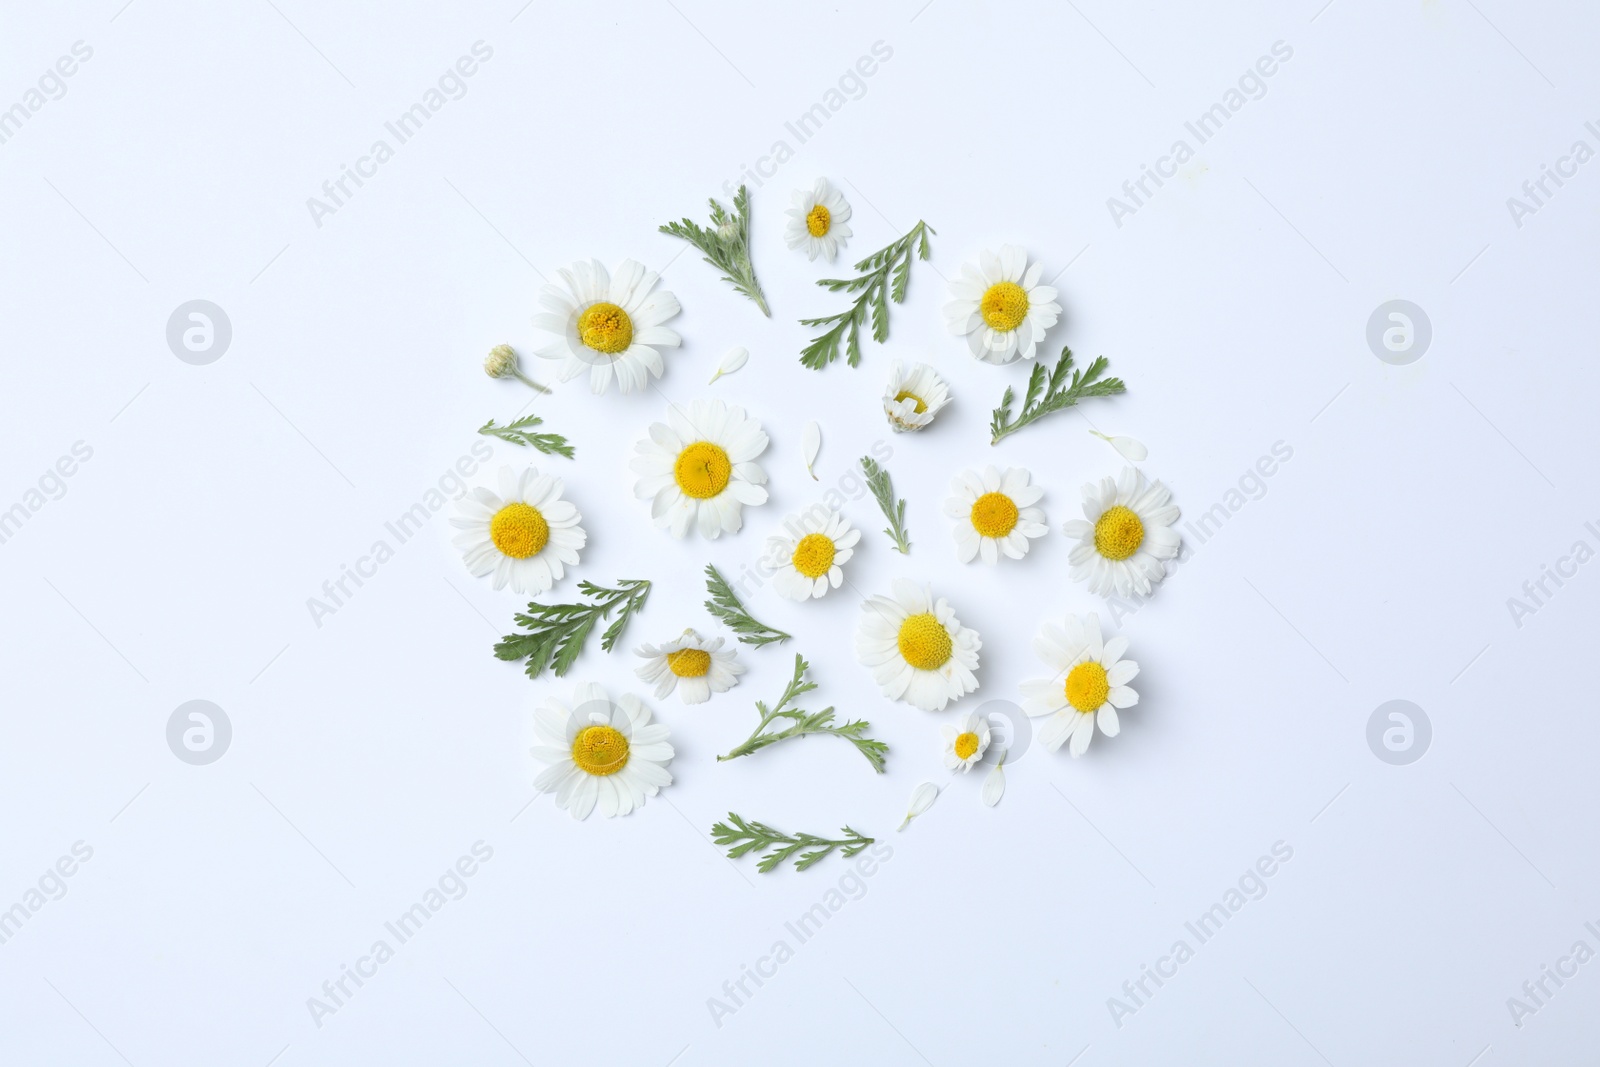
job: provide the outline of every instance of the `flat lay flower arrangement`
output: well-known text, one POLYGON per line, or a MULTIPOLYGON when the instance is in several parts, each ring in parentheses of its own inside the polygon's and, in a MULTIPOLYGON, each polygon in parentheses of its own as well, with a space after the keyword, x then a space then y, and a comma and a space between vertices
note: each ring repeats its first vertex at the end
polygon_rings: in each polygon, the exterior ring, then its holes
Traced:
MULTIPOLYGON (((1033 471, 978 462, 951 473, 944 499, 911 501, 920 518, 914 544, 892 469, 867 455, 859 471, 880 514, 870 523, 820 503, 788 516, 769 515, 768 435, 757 396, 748 405, 710 397, 668 406, 658 421, 635 428, 629 486, 618 486, 612 472, 587 471, 583 457, 543 414, 485 423, 478 432, 530 451, 529 462, 502 468, 493 482, 473 487, 456 506, 454 542, 470 575, 533 598, 492 652, 553 689, 533 704, 532 784, 575 818, 626 816, 673 783, 674 735, 704 728, 688 706, 726 700, 754 709, 751 734, 715 758, 778 760, 787 741, 812 735, 853 747, 875 773, 899 757, 955 777, 985 766, 977 798, 992 809, 1004 799, 1007 747, 984 715, 954 706, 976 693, 1018 700, 1047 752, 1086 756, 1095 734, 1117 738, 1122 715, 1137 706, 1137 665, 1125 636, 1104 637, 1097 613, 1038 619, 1033 646, 1041 676, 1005 688, 983 677, 983 639, 934 582, 874 575, 859 550, 867 538, 903 556, 985 567, 1022 566, 1035 541, 1062 536, 1070 543, 1067 574, 1040 575, 1057 586, 1077 582, 1088 596, 1152 596, 1179 550, 1178 510, 1168 489, 1140 468, 1147 451, 1135 438, 1095 433, 1119 456, 1083 482, 1081 517, 1049 519, 1033 471), (591 494, 632 492, 643 536, 763 541, 774 591, 801 607, 847 588, 862 601, 852 638, 854 662, 818 662, 819 673, 864 671, 886 700, 925 722, 922 752, 891 752, 865 718, 812 706, 813 662, 787 645, 796 639, 757 617, 715 565, 705 566, 706 610, 718 625, 710 633, 681 625, 646 632, 632 622, 649 600, 653 576, 584 574, 585 520, 564 492, 569 481, 591 494), (638 691, 612 693, 590 680, 555 684, 595 645, 599 654, 628 659, 638 691), (784 691, 746 700, 737 691, 753 657, 793 656, 784 691)), ((681 307, 657 274, 631 259, 610 267, 594 259, 562 268, 538 294, 532 324, 545 335, 526 362, 506 344, 491 349, 483 365, 490 378, 521 381, 543 406, 555 383, 585 381, 591 394, 640 392, 667 373, 684 338, 671 326, 681 307)), ((966 263, 949 283, 941 314, 955 360, 971 358, 994 368, 996 392, 988 445, 1075 405, 1125 391, 1102 356, 1081 367, 1066 347, 1052 361, 1044 342, 1063 314, 1057 291, 1023 247, 1007 243, 966 263), (1006 365, 1031 364, 1019 399, 1006 365)), ((816 280, 843 309, 799 322, 812 336, 798 354, 802 372, 842 374, 841 388, 880 390, 884 422, 896 434, 918 434, 934 424, 954 393, 935 365, 889 358, 862 365, 867 343, 887 344, 892 323, 937 234, 922 220, 896 240, 859 260, 847 275, 816 280)), ((761 872, 853 855, 874 842, 855 828, 783 830, 732 812, 709 831, 732 859, 755 854, 761 872)), ((755 243, 831 264, 852 240, 851 205, 826 178, 795 192, 782 217, 762 215, 755 243)), ((708 226, 684 217, 659 229, 692 245, 739 297, 772 314, 751 255, 754 217, 742 186, 729 209, 712 199, 708 226)), ((797 441, 804 465, 780 476, 812 482, 824 427, 810 420, 797 441)), ((898 829, 905 830, 937 801, 939 786, 925 781, 913 790, 898 829)), ((708 385, 741 371, 752 355, 740 346, 721 357, 708 385)), ((591 400, 568 394, 559 409, 571 414, 591 400)))

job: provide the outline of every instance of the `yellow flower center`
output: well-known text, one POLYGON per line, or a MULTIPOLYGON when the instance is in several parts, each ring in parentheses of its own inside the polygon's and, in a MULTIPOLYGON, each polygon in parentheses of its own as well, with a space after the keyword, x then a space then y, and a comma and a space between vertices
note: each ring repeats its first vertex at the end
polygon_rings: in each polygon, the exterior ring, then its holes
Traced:
POLYGON ((991 492, 981 495, 972 507, 970 517, 975 530, 983 537, 992 538, 1003 537, 1010 533, 1017 524, 1019 512, 1013 500, 1002 493, 991 492))
POLYGON ((814 237, 820 237, 826 235, 831 227, 831 214, 828 208, 821 204, 816 204, 808 213, 806 217, 806 223, 809 234, 814 237))
POLYGON ((1007 281, 994 284, 987 289, 981 299, 980 305, 982 317, 989 327, 999 332, 1012 332, 1024 321, 1030 305, 1027 294, 1021 285, 1007 281))
POLYGON ((922 670, 935 670, 942 666, 952 657, 953 645, 949 633, 932 613, 922 613, 910 616, 901 624, 898 634, 898 649, 905 661, 913 667, 922 670))
POLYGON ((819 533, 810 533, 800 539, 792 556, 792 562, 796 570, 807 578, 814 579, 827 575, 832 565, 837 551, 833 542, 829 537, 819 533))
POLYGON ((712 658, 709 652, 699 649, 688 648, 667 653, 668 665, 673 674, 682 678, 697 678, 706 676, 711 668, 712 658))
POLYGON ((540 512, 529 504, 516 502, 505 506, 495 513, 490 522, 490 536, 495 546, 503 555, 517 559, 525 559, 538 553, 548 542, 549 526, 540 512))
POLYGON ((1088 661, 1071 668, 1065 683, 1065 695, 1070 705, 1082 713, 1094 712, 1106 702, 1110 687, 1106 670, 1099 662, 1088 661))
POLYGON ((607 725, 591 725, 579 731, 572 744, 572 757, 575 764, 585 773, 595 776, 608 776, 622 770, 628 762, 630 746, 627 738, 615 728, 607 725))
POLYGON ((908 391, 901 390, 894 398, 895 404, 908 399, 912 400, 915 405, 915 412, 919 414, 926 412, 927 405, 923 399, 908 391))
POLYGON ((978 750, 979 738, 977 734, 972 732, 965 732, 958 735, 954 744, 954 753, 960 759, 965 760, 969 758, 978 750))
POLYGON ((600 302, 590 306, 580 314, 577 325, 578 336, 584 345, 596 351, 613 355, 625 351, 632 343, 634 328, 630 317, 620 306, 607 302, 600 302))
POLYGON ((1141 545, 1145 535, 1144 525, 1136 513, 1123 505, 1116 505, 1105 511, 1096 523, 1094 529, 1094 540, 1096 549, 1100 555, 1113 560, 1124 560, 1132 556, 1141 545))
POLYGON ((698 499, 707 499, 717 496, 726 488, 730 479, 732 464, 726 452, 720 447, 709 442, 702 441, 690 444, 680 454, 675 465, 675 479, 678 486, 686 495, 698 499))

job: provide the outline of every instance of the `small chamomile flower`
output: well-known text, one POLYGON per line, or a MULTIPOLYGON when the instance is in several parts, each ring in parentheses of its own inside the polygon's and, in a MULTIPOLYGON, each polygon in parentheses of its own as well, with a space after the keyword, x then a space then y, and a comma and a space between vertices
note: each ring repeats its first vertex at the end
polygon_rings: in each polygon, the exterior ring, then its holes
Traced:
POLYGON ((988 723, 975 712, 968 712, 957 725, 946 724, 940 727, 943 750, 944 765, 950 770, 964 773, 981 760, 990 742, 990 729, 988 723))
POLYGON ((786 243, 791 250, 804 248, 809 260, 815 261, 819 255, 834 261, 838 250, 853 232, 847 223, 851 216, 851 206, 826 178, 819 178, 811 189, 794 191, 792 198, 793 206, 787 212, 789 220, 786 226, 786 243))
POLYGON ((893 430, 897 432, 917 431, 929 425, 935 416, 950 400, 950 393, 946 384, 927 363, 915 363, 908 372, 900 361, 895 361, 889 382, 883 397, 884 411, 893 430))
POLYGON ((685 409, 675 405, 668 408, 668 422, 651 425, 648 438, 638 442, 630 466, 640 477, 635 486, 636 497, 651 500, 652 519, 681 539, 694 526, 703 538, 714 539, 742 528, 742 507, 767 502, 766 473, 754 460, 768 447, 768 437, 757 421, 747 416, 744 409, 718 400, 696 400, 685 409))
POLYGON ((707 702, 713 693, 725 692, 737 683, 737 676, 745 672, 746 667, 738 661, 734 648, 723 650, 724 638, 705 639, 692 629, 686 629, 682 636, 659 646, 646 644, 636 650, 636 654, 648 661, 635 672, 643 681, 656 683, 655 695, 657 699, 665 698, 676 688, 684 705, 707 702))
POLYGON ((1019 245, 1005 245, 997 255, 984 250, 977 265, 963 264, 961 277, 949 284, 951 299, 943 308, 947 326, 958 336, 966 336, 971 354, 985 362, 1000 364, 1033 357, 1048 328, 1055 324, 1061 311, 1055 287, 1039 284, 1042 263, 1027 264, 1026 251, 1019 245))
POLYGON ((1051 716, 1037 735, 1049 751, 1056 751, 1070 738, 1070 755, 1080 757, 1091 741, 1096 725, 1106 737, 1115 737, 1120 730, 1117 709, 1137 705, 1139 695, 1126 684, 1139 674, 1138 663, 1122 658, 1128 647, 1127 637, 1119 636, 1103 642, 1098 616, 1092 612, 1085 618, 1067 615, 1064 628, 1049 624, 1043 625, 1033 644, 1037 655, 1056 673, 1049 679, 1022 682, 1023 708, 1030 716, 1051 716))
POLYGON ((784 532, 768 537, 766 565, 773 571, 773 587, 783 596, 799 601, 821 597, 831 588, 839 588, 843 580, 842 565, 850 559, 862 534, 837 512, 817 505, 803 513, 787 517, 784 522, 784 532))
POLYGON ((1009 468, 1003 473, 991 464, 980 475, 973 471, 963 471, 951 483, 952 495, 944 504, 945 514, 955 520, 954 531, 959 561, 966 563, 981 555, 985 563, 996 564, 1002 554, 1013 559, 1020 559, 1028 552, 1028 539, 1043 536, 1047 531, 1043 510, 1034 506, 1041 498, 1044 490, 1031 484, 1031 474, 1023 468, 1009 468))
POLYGON ((612 276, 597 259, 558 270, 567 288, 543 285, 538 298, 543 310, 533 316, 533 325, 558 336, 556 340, 534 351, 542 358, 562 361, 557 377, 564 382, 588 372, 593 393, 604 394, 614 376, 624 394, 643 390, 651 375, 659 378, 665 368, 659 349, 681 345, 680 334, 661 325, 681 312, 678 300, 670 292, 651 292, 660 277, 633 260, 625 260, 612 276))
POLYGON ((469 572, 478 577, 493 574, 495 590, 509 585, 518 593, 537 595, 548 591, 564 574, 564 568, 579 563, 579 551, 586 543, 586 533, 580 525, 581 516, 573 504, 562 499, 563 483, 559 478, 541 476, 534 467, 525 468, 519 476, 508 466, 499 470, 499 494, 482 487, 474 487, 457 502, 457 514, 449 523, 461 531, 452 540, 461 549, 469 572))
POLYGON ((632 694, 623 694, 613 703, 599 684, 579 685, 571 707, 550 699, 535 714, 535 728, 540 744, 531 750, 534 757, 549 764, 533 781, 539 792, 554 792, 557 806, 567 810, 575 819, 584 820, 597 806, 605 817, 629 814, 673 780, 666 768, 675 755, 666 725, 651 723, 650 711, 632 694))
POLYGON ((1176 557, 1182 540, 1174 525, 1181 512, 1170 503, 1171 493, 1160 481, 1148 481, 1138 469, 1127 466, 1118 481, 1106 476, 1098 485, 1092 483, 1083 485, 1085 519, 1065 522, 1063 531, 1078 542, 1069 556, 1072 580, 1086 580, 1091 592, 1101 595, 1149 595, 1155 583, 1159 583, 1165 575, 1164 561, 1176 557))
POLYGON ((893 596, 876 595, 866 600, 856 638, 857 659, 871 670, 883 694, 891 700, 903 700, 920 709, 930 711, 943 710, 950 702, 978 689, 974 672, 979 665, 980 638, 976 631, 962 626, 945 598, 933 599, 930 588, 899 578, 892 584, 893 596))

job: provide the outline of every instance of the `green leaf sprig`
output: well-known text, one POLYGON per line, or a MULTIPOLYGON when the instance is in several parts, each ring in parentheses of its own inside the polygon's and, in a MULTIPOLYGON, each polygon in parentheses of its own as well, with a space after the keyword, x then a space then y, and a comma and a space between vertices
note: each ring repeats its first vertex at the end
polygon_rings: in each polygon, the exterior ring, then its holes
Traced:
POLYGON ((707 263, 723 272, 723 279, 733 285, 735 290, 753 300, 764 314, 770 318, 770 311, 752 265, 749 250, 749 200, 746 187, 742 184, 734 197, 734 214, 730 215, 715 198, 709 200, 712 228, 703 228, 688 218, 659 226, 660 232, 685 240, 701 251, 707 263))
POLYGON ((890 525, 884 531, 895 543, 896 549, 903 554, 909 554, 910 544, 904 524, 906 503, 904 499, 896 499, 889 473, 871 458, 863 456, 861 463, 869 487, 890 525))
POLYGON ((759 725, 745 741, 725 754, 717 757, 719 762, 746 756, 783 740, 813 734, 834 735, 850 741, 872 765, 878 773, 883 773, 889 745, 864 735, 871 724, 860 719, 836 725, 832 706, 811 714, 790 705, 795 699, 817 688, 816 684, 802 679, 810 664, 797 653, 793 676, 779 701, 770 709, 758 700, 756 706, 762 717, 759 725), (780 719, 787 719, 792 725, 768 732, 768 727, 780 719))
POLYGON ((587 581, 579 582, 579 592, 593 600, 592 604, 529 604, 527 612, 514 615, 515 624, 530 632, 507 635, 494 646, 495 657, 507 661, 526 660, 525 671, 530 678, 537 678, 549 666, 557 677, 565 675, 576 659, 590 633, 598 622, 618 611, 617 619, 601 634, 601 649, 610 652, 634 614, 644 605, 651 587, 648 580, 621 580, 615 589, 601 587, 587 581))
POLYGON ((1084 398, 1108 396, 1125 392, 1125 383, 1116 377, 1098 380, 1109 363, 1105 357, 1097 357, 1085 370, 1072 370, 1073 358, 1069 347, 1064 347, 1055 367, 1047 373, 1043 363, 1036 364, 1032 370, 1020 413, 1013 421, 1010 410, 1015 395, 1010 387, 1006 389, 999 407, 994 410, 991 424, 992 444, 1045 415, 1071 407, 1084 398))
POLYGON ((727 858, 736 859, 752 852, 767 852, 758 863, 760 873, 769 873, 793 857, 795 869, 804 871, 837 850, 843 858, 852 857, 875 842, 874 838, 864 836, 847 825, 841 829, 842 839, 829 839, 806 833, 786 834, 760 822, 750 821, 730 811, 727 822, 716 822, 711 831, 714 843, 728 848, 727 858))
POLYGON ((829 327, 803 349, 800 362, 809 368, 820 370, 837 359, 843 341, 849 366, 856 367, 860 360, 859 328, 871 313, 873 338, 880 343, 887 341, 889 330, 887 302, 903 303, 906 297, 913 250, 923 261, 930 258, 928 235, 937 233, 923 221, 919 221, 907 234, 856 264, 855 269, 862 273, 851 279, 823 279, 816 283, 832 292, 842 291, 859 294, 849 310, 832 316, 800 320, 802 325, 829 327))
POLYGON ((737 636, 738 641, 755 647, 790 640, 793 635, 767 626, 753 618, 744 607, 732 588, 713 564, 706 567, 708 593, 711 598, 705 602, 706 609, 732 630, 737 636))
POLYGON ((543 420, 535 415, 529 415, 499 427, 492 418, 476 432, 498 438, 514 444, 531 447, 546 454, 558 454, 570 459, 574 458, 574 448, 563 435, 552 433, 534 433, 530 431, 543 424, 543 420))

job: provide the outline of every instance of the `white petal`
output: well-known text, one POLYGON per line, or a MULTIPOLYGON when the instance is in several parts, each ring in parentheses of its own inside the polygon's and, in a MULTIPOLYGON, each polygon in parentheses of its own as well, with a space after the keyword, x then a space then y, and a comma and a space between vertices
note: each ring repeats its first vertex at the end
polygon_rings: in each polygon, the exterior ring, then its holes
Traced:
POLYGON ((915 817, 920 815, 930 808, 936 799, 939 791, 937 786, 930 782, 923 782, 914 789, 909 802, 907 812, 904 820, 898 829, 903 831, 915 817))
POLYGON ((735 372, 745 365, 749 357, 748 349, 741 346, 737 346, 729 350, 724 356, 710 382, 714 383, 721 376, 735 372))
POLYGON ((808 473, 817 481, 817 477, 813 468, 821 446, 821 432, 819 424, 815 421, 810 421, 804 427, 802 433, 802 456, 808 473))
POLYGON ((1002 762, 997 763, 989 773, 984 782, 981 795, 982 801, 986 806, 992 807, 997 805, 1002 798, 1005 790, 1005 777, 1002 762))
POLYGON ((1130 437, 1122 436, 1109 436, 1096 430, 1090 430, 1091 434, 1111 444, 1123 457, 1133 462, 1140 462, 1146 460, 1148 453, 1146 447, 1139 441, 1130 437))

